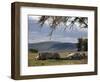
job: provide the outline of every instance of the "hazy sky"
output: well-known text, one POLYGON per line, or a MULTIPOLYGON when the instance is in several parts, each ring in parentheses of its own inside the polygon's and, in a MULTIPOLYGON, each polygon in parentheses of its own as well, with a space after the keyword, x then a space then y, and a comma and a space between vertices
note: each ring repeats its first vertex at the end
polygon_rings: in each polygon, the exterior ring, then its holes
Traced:
POLYGON ((52 40, 50 40, 50 36, 48 36, 51 31, 51 29, 48 24, 44 24, 42 28, 39 23, 38 22, 38 21, 40 17, 41 16, 28 16, 28 32, 29 30, 28 35, 28 39, 29 37, 28 42, 30 43, 34 43, 48 41, 54 41, 64 42, 68 42, 77 43, 77 39, 82 37, 87 38, 87 33, 88 35, 87 31, 87 27, 86 29, 77 27, 78 26, 72 26, 75 27, 71 29, 67 28, 64 32, 64 28, 63 27, 65 26, 61 26, 54 31, 52 36, 51 39, 52 40))

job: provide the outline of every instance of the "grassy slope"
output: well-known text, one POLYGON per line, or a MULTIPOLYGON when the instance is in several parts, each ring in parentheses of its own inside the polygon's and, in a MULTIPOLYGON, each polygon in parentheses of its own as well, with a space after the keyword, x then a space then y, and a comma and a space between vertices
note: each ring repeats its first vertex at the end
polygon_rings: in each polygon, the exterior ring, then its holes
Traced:
MULTIPOLYGON (((33 53, 29 52, 28 57, 28 65, 31 66, 42 66, 55 65, 66 65, 79 64, 86 64, 87 63, 87 59, 77 60, 57 60, 53 59, 43 60, 35 60, 35 57, 39 54, 37 53, 33 53)), ((69 54, 69 52, 61 52, 63 53, 59 53, 62 58, 69 54)))

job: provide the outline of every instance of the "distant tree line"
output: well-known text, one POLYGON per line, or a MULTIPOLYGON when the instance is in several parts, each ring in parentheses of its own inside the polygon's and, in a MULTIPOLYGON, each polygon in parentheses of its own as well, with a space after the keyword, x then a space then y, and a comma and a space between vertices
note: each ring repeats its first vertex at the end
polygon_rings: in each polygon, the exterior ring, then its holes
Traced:
POLYGON ((34 49, 29 49, 30 52, 34 53, 38 53, 38 50, 34 49))

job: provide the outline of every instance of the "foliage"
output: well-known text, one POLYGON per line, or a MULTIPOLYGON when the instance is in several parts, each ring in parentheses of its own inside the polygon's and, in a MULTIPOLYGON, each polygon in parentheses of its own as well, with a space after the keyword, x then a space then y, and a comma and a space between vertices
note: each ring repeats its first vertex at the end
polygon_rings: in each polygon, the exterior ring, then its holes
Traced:
POLYGON ((33 49, 29 49, 30 52, 37 53, 38 51, 39 50, 33 49))
POLYGON ((74 26, 72 25, 77 25, 81 28, 88 28, 88 18, 86 17, 78 17, 64 16, 41 16, 38 22, 41 26, 41 27, 47 22, 49 24, 50 28, 52 28, 51 32, 50 32, 49 36, 52 36, 54 30, 58 27, 62 25, 64 26, 64 30, 66 30, 66 28, 71 28, 74 26))
POLYGON ((78 51, 87 51, 88 47, 88 40, 86 39, 79 38, 78 41, 78 46, 77 44, 78 48, 78 51))

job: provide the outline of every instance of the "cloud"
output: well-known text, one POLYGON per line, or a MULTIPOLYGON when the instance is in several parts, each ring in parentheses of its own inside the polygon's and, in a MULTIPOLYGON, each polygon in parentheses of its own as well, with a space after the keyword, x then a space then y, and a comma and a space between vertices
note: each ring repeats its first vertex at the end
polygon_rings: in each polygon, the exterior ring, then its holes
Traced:
POLYGON ((49 37, 47 37, 43 36, 45 37, 41 36, 43 37, 39 36, 36 38, 35 38, 31 39, 33 38, 29 39, 29 43, 35 43, 47 41, 51 41, 49 39, 49 37))

